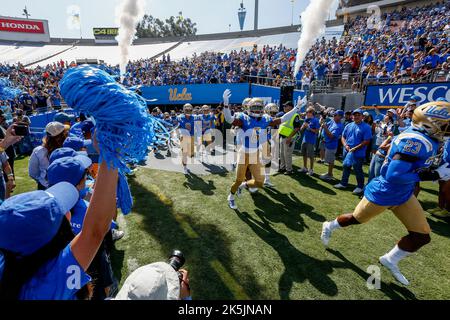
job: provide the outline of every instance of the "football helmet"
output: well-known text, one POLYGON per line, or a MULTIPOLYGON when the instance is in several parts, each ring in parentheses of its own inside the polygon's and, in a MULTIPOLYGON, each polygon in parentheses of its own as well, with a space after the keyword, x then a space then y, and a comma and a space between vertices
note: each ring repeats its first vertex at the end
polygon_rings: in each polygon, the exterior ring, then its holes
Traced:
POLYGON ((245 98, 242 103, 242 107, 243 111, 248 111, 248 108, 250 101, 253 99, 249 98, 245 98))
POLYGON ((273 117, 279 112, 279 110, 278 106, 274 103, 269 103, 265 108, 265 113, 273 117))
POLYGON ((249 103, 248 110, 249 108, 249 115, 252 117, 259 118, 263 116, 264 110, 264 103, 263 99, 259 98, 253 98, 249 103))
POLYGON ((450 136, 450 103, 445 101, 437 101, 433 102, 427 103, 416 108, 413 115, 412 124, 413 127, 420 130, 424 132, 430 136, 441 141, 447 136, 450 136))
POLYGON ((193 107, 192 105, 188 103, 189 104, 185 104, 183 107, 183 113, 192 113, 193 111, 193 107))
POLYGON ((210 110, 210 106, 206 105, 203 105, 201 110, 202 110, 203 113, 209 113, 211 109, 210 110))

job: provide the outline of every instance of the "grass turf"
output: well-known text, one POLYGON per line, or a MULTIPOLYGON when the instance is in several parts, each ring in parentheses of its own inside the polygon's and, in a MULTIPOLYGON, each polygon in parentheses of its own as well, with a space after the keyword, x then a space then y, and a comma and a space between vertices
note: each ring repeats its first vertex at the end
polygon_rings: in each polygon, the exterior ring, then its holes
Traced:
MULTIPOLYGON (((184 252, 187 259, 185 267, 190 272, 191 286, 194 299, 450 299, 450 281, 449 272, 450 258, 447 254, 450 243, 450 227, 447 222, 426 215, 433 232, 431 243, 400 264, 402 270, 411 283, 409 287, 398 285, 388 271, 381 269, 381 290, 368 290, 366 283, 368 266, 376 264, 378 257, 387 252, 406 233, 403 226, 388 210, 367 224, 335 232, 330 242, 330 249, 326 250, 319 241, 322 221, 334 219, 338 214, 351 212, 360 200, 349 191, 339 191, 316 177, 297 174, 291 177, 280 175, 271 178, 277 188, 271 190, 265 189, 254 195, 245 192, 242 198, 236 200, 240 210, 234 211, 228 208, 226 198, 235 174, 185 177, 183 174, 140 168, 130 182, 135 203, 132 214, 120 220, 121 228, 126 231, 126 237, 117 243, 112 259, 115 274, 122 284, 130 272, 139 266, 166 259, 172 249, 177 248, 184 252)), ((16 161, 17 186, 16 193, 36 188, 27 176, 27 158, 16 161)), ((435 207, 437 200, 437 185, 424 182, 419 199, 426 210, 435 207)), ((326 172, 326 166, 316 165, 316 174, 326 172)), ((336 174, 339 178, 341 174, 339 165, 336 174)), ((294 164, 300 164, 298 157, 294 164)), ((350 182, 355 183, 353 175, 350 182)))

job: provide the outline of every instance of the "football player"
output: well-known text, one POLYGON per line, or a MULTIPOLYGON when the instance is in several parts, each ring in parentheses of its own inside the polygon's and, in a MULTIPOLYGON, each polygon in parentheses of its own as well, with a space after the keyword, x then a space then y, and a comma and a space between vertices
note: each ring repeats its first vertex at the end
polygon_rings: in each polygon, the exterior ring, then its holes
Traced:
POLYGON ((446 136, 450 136, 450 103, 439 101, 425 104, 414 110, 412 127, 394 138, 379 177, 375 178, 366 186, 363 198, 352 213, 342 215, 333 221, 323 223, 321 238, 324 245, 328 245, 332 232, 338 229, 367 222, 387 209, 391 210, 407 229, 408 235, 404 236, 391 251, 379 258, 379 262, 388 269, 399 282, 405 285, 410 283, 400 271, 397 263, 430 242, 430 227, 427 222, 424 212, 414 193, 416 182, 423 181, 450 180, 450 169, 446 163, 435 170, 428 170, 436 158, 440 144, 446 136))
POLYGON ((181 148, 182 154, 182 162, 183 170, 185 175, 189 175, 190 171, 187 167, 187 158, 193 158, 194 154, 194 147, 195 143, 194 138, 194 127, 196 118, 193 114, 193 106, 190 104, 185 104, 183 107, 183 113, 177 117, 177 121, 179 125, 180 139, 181 148))
POLYGON ((210 106, 206 105, 205 104, 202 108, 202 114, 200 117, 202 121, 202 142, 205 149, 206 156, 210 155, 209 154, 213 155, 213 150, 210 150, 214 147, 212 144, 212 131, 215 127, 214 122, 214 116, 211 112, 211 110, 210 106))
POLYGON ((235 183, 232 185, 228 199, 229 208, 236 210, 237 206, 235 202, 235 194, 241 194, 243 188, 262 188, 264 180, 261 172, 262 170, 259 153, 259 147, 267 141, 267 128, 275 126, 291 119, 298 111, 298 106, 281 118, 274 119, 270 116, 264 113, 264 103, 262 99, 257 98, 253 98, 249 104, 248 111, 248 115, 243 113, 238 113, 233 116, 229 108, 229 100, 231 96, 231 91, 226 89, 223 96, 224 102, 224 110, 225 120, 234 126, 240 127, 245 132, 242 136, 242 145, 238 153, 238 160, 235 183), (249 181, 245 181, 247 168, 250 169, 253 178, 249 181))

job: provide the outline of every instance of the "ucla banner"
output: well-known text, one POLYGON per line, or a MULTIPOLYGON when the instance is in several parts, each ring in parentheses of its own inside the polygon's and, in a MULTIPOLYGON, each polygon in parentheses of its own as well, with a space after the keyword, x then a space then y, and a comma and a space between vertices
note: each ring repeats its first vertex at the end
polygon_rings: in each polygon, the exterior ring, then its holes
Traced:
POLYGON ((375 104, 379 106, 404 106, 414 94, 420 98, 419 104, 430 102, 442 97, 448 100, 450 99, 450 82, 444 82, 442 83, 431 83, 411 84, 389 85, 375 85, 367 87, 365 97, 365 106, 371 106, 375 104))
POLYGON ((184 104, 188 103, 195 104, 220 104, 222 101, 223 92, 227 89, 231 90, 232 94, 230 103, 235 104, 241 103, 245 98, 249 96, 249 90, 250 88, 248 83, 243 83, 241 84, 210 84, 188 85, 164 86, 145 86, 141 87, 142 95, 146 100, 157 99, 157 101, 149 101, 148 104, 153 105, 163 105, 184 104))

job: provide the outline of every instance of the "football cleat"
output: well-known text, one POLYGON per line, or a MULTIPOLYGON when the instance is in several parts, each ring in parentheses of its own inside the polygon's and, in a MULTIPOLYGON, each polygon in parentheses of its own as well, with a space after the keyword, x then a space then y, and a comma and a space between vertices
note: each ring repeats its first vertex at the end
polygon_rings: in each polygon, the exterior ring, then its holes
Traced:
POLYGON ((228 197, 228 204, 231 209, 236 210, 238 208, 235 202, 235 201, 234 197, 230 194, 228 197))
POLYGON ((386 256, 383 256, 379 258, 379 262, 391 272, 395 279, 401 283, 406 286, 409 285, 409 281, 406 278, 400 271, 398 267, 398 266, 391 262, 389 260, 386 256))
POLYGON ((332 231, 330 227, 330 222, 326 222, 328 221, 324 222, 322 226, 321 239, 324 245, 327 246, 328 246, 330 238, 331 238, 332 232, 332 231))

